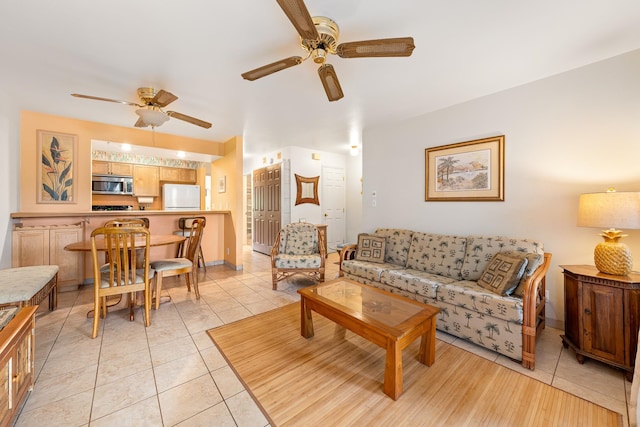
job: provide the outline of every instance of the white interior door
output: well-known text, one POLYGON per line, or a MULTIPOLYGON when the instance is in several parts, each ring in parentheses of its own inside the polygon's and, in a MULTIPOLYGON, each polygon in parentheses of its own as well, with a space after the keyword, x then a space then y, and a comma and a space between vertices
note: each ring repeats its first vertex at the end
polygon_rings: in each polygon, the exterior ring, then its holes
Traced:
POLYGON ((346 233, 345 226, 345 173, 343 168, 329 167, 322 167, 322 198, 321 203, 324 222, 327 226, 327 243, 329 250, 335 250, 337 244, 345 242, 345 237, 346 233))

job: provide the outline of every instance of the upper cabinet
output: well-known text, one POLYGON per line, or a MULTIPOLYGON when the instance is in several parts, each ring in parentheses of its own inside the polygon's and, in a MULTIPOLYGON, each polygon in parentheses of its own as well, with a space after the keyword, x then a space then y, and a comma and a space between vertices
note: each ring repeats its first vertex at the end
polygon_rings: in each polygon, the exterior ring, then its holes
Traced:
POLYGON ((159 169, 157 166, 137 165, 133 165, 133 188, 134 196, 159 196, 159 169))
POLYGON ((166 181, 184 183, 196 183, 196 170, 194 169, 179 168, 169 167, 160 167, 160 181, 166 181))
POLYGON ((109 175, 129 176, 133 176, 133 165, 128 163, 111 162, 94 160, 92 163, 92 174, 109 175))

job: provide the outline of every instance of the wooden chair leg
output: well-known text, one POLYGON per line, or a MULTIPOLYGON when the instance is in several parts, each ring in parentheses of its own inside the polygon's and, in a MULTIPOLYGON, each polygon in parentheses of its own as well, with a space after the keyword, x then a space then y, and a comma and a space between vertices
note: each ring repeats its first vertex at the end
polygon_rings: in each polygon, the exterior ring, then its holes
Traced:
POLYGON ((144 305, 145 321, 145 325, 146 327, 150 326, 150 309, 151 303, 150 288, 148 288, 144 291, 144 305))
POLYGON ((101 298, 96 294, 94 298, 94 304, 93 321, 92 338, 96 338, 98 333, 98 326, 99 318, 101 311, 101 298))
POLYGON ((196 299, 200 299, 200 295, 198 285, 197 268, 197 264, 195 264, 193 269, 191 273, 187 274, 187 281, 189 281, 189 277, 190 275, 193 281, 193 285, 196 297, 196 299))
POLYGON ((134 310, 136 298, 136 296, 135 292, 131 292, 129 296, 129 313, 130 321, 134 321, 134 310))
POLYGON ((162 279, 163 277, 162 272, 156 272, 154 277, 155 283, 155 309, 158 310, 159 308, 160 302, 160 298, 162 286, 162 279))

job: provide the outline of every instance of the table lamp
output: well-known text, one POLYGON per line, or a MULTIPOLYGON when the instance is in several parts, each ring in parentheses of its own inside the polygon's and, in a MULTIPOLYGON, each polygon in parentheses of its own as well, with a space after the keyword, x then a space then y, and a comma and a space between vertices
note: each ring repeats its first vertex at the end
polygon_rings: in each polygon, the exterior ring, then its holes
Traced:
POLYGON ((618 192, 610 188, 606 192, 582 194, 579 199, 578 220, 578 226, 608 228, 599 235, 604 238, 604 242, 600 242, 594 249, 594 259, 596 267, 600 272, 615 275, 627 275, 631 272, 633 263, 631 252, 628 246, 620 241, 625 235, 615 228, 630 229, 640 229, 640 192, 618 192))

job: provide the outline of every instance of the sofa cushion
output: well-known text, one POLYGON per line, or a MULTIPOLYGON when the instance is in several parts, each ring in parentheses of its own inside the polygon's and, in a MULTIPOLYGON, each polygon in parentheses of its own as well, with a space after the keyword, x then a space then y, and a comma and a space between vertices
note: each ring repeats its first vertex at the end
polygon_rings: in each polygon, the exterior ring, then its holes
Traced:
POLYGON ((497 253, 492 259, 477 282, 479 286, 500 295, 506 295, 515 289, 523 274, 528 261, 526 257, 522 256, 512 256, 501 253, 497 253))
POLYGON ((421 270, 407 269, 400 269, 396 270, 386 270, 381 273, 380 282, 383 284, 395 287, 425 297, 432 298, 436 298, 438 286, 444 283, 455 283, 457 280, 426 272, 421 270))
POLYGON ((466 244, 466 238, 457 236, 443 235, 415 232, 412 237, 407 263, 407 268, 418 270, 434 274, 438 274, 450 278, 458 280, 462 280, 461 269, 464 259, 466 244))
POLYGON ((516 288, 509 294, 519 298, 524 298, 524 294, 525 284, 528 278, 531 277, 534 272, 544 261, 544 255, 537 253, 526 253, 515 251, 508 251, 503 253, 516 256, 524 256, 527 260, 527 264, 525 268, 524 273, 520 279, 518 283, 516 288))
POLYGON ((414 231, 401 229, 380 228, 375 231, 375 234, 386 237, 385 262, 395 264, 404 267, 406 266, 409 249, 413 232, 414 231))
POLYGON ((355 259, 361 261, 367 261, 379 263, 385 262, 384 261, 386 242, 386 237, 373 234, 360 233, 358 237, 357 249, 355 259))
POLYGON ((366 261, 360 261, 353 259, 355 260, 346 260, 342 262, 342 269, 343 273, 352 276, 362 277, 362 278, 373 281, 380 281, 380 277, 383 271, 391 269, 398 269, 397 265, 389 263, 374 263, 366 261))
POLYGON ((510 251, 514 251, 536 253, 544 254, 542 242, 528 239, 519 239, 500 236, 467 236, 466 251, 461 271, 462 279, 477 281, 494 255, 499 252, 510 251))
POLYGON ((469 309, 487 315, 491 316, 516 324, 522 324, 523 318, 523 303, 522 299, 508 296, 502 296, 486 290, 479 286, 476 281, 468 281, 459 281, 449 284, 441 284, 438 288, 437 292, 438 296, 437 300, 451 304, 462 309, 469 309))

